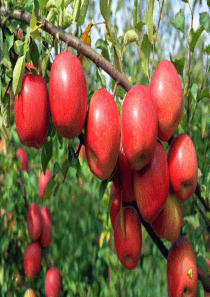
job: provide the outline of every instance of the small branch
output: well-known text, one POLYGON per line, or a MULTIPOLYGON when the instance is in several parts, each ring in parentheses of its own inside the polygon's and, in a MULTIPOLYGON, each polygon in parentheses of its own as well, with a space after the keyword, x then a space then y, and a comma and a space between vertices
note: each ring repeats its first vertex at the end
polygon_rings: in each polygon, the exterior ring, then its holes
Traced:
POLYGON ((53 265, 52 261, 49 260, 46 253, 46 249, 42 247, 42 255, 44 258, 47 265, 48 269, 52 267, 53 265))
MULTIPOLYGON (((46 20, 42 21, 39 16, 37 24, 43 23, 42 24, 41 28, 46 32, 55 37, 58 33, 60 41, 61 40, 64 42, 68 42, 68 45, 81 53, 88 58, 112 77, 115 81, 119 81, 119 85, 127 91, 129 91, 133 86, 128 80, 125 75, 121 73, 111 64, 107 60, 94 50, 79 39, 69 34, 60 28, 55 26, 46 20)), ((0 7, 0 11, 4 16, 8 16, 13 19, 29 24, 31 19, 31 14, 25 11, 24 12, 17 10, 11 12, 5 7, 0 7)))
POLYGON ((195 193, 198 197, 201 202, 204 206, 206 210, 206 211, 210 212, 210 205, 208 197, 207 196, 205 200, 202 196, 201 198, 201 194, 202 190, 201 192, 201 187, 199 183, 197 183, 197 187, 196 188, 195 193))
POLYGON ((152 76, 154 64, 154 56, 155 46, 157 39, 158 30, 160 25, 161 17, 163 9, 164 4, 164 0, 162 2, 162 4, 160 12, 158 24, 155 37, 154 39, 153 48, 153 53, 152 66, 151 68, 150 79, 152 76))
POLYGON ((200 207, 196 199, 195 198, 194 196, 193 198, 194 202, 195 202, 197 207, 199 211, 203 217, 207 226, 210 228, 210 222, 207 218, 206 214, 204 212, 200 207))

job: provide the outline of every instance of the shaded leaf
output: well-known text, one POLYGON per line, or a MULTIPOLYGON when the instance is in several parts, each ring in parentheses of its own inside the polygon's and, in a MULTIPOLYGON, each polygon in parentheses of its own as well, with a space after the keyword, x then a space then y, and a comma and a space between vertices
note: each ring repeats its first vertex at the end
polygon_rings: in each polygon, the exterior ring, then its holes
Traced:
POLYGON ((110 21, 109 20, 109 9, 108 0, 100 0, 100 10, 103 17, 106 22, 110 21))
POLYGON ((172 55, 170 53, 170 59, 177 71, 180 76, 183 76, 183 73, 185 61, 186 59, 184 57, 180 58, 173 59, 172 55))
POLYGON ((89 0, 84 0, 84 1, 80 10, 79 18, 78 18, 77 22, 80 27, 84 22, 86 16, 89 3, 89 0))
POLYGON ((200 95, 198 96, 198 100, 202 100, 201 99, 206 97, 209 98, 210 98, 210 88, 205 88, 205 89, 201 91, 200 95))
POLYGON ((141 60, 143 71, 144 69, 144 72, 149 79, 149 61, 150 47, 151 43, 150 42, 147 34, 144 34, 144 35, 141 45, 142 61, 141 60))
POLYGON ((139 21, 135 26, 136 31, 141 32, 143 27, 145 24, 145 22, 141 21, 139 21))
POLYGON ((193 52, 196 44, 200 36, 204 30, 205 29, 203 25, 201 25, 194 33, 194 29, 192 28, 191 27, 189 39, 189 44, 191 52, 193 52))
POLYGON ((124 36, 124 46, 126 46, 131 43, 134 42, 138 41, 139 37, 138 39, 138 34, 134 31, 132 30, 130 30, 126 32, 124 36))
POLYGON ((209 33, 210 33, 210 17, 209 13, 205 12, 203 12, 199 14, 199 16, 200 24, 204 26, 205 30, 209 33))
POLYGON ((108 178, 107 180, 103 180, 100 185, 99 192, 99 199, 101 202, 101 198, 102 199, 107 187, 109 180, 108 178))
POLYGON ((73 16, 73 20, 76 21, 77 21, 78 18, 80 13, 81 0, 75 0, 74 3, 73 16))

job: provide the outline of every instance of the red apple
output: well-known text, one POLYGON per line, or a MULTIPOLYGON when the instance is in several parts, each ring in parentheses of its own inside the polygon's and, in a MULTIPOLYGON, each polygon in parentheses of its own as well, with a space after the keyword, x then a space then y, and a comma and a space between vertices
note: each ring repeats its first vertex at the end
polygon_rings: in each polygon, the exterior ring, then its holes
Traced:
POLYGON ((110 199, 112 199, 112 203, 110 209, 110 218, 112 226, 114 229, 115 220, 120 210, 121 200, 121 193, 122 193, 120 185, 119 187, 116 187, 114 183, 113 183, 111 188, 110 195, 110 199))
POLYGON ((38 185, 39 195, 42 200, 43 200, 43 196, 44 196, 45 189, 52 176, 51 173, 52 172, 48 169, 46 169, 45 174, 45 176, 43 171, 42 171, 39 176, 38 181, 38 185))
POLYGON ((123 102, 121 116, 121 129, 122 145, 124 149, 127 158, 130 164, 133 169, 138 170, 142 169, 145 165, 149 163, 153 155, 156 143, 158 126, 157 117, 155 106, 149 90, 146 86, 138 85, 130 89, 128 93, 127 93, 123 102))
POLYGON ((18 158, 19 157, 21 164, 21 169, 22 171, 26 171, 29 172, 28 163, 28 158, 26 153, 24 149, 23 148, 19 148, 16 150, 16 154, 18 158))
POLYGON ((158 216, 152 223, 152 225, 153 229, 157 236, 161 238, 166 238, 168 241, 173 242, 177 240, 180 234, 182 223, 183 217, 184 203, 177 198, 175 194, 171 193, 169 193, 166 203, 163 209, 158 216))
POLYGON ((87 110, 87 88, 86 81, 83 69, 81 64, 77 57, 69 52, 62 52, 56 56, 52 64, 50 75, 49 87, 50 101, 50 105, 51 113, 53 121, 55 128, 60 135, 66 138, 71 139, 78 136, 81 132, 83 128, 86 116, 87 110))
POLYGON ((158 118, 158 138, 163 141, 168 141, 176 131, 178 126, 181 121, 183 113, 184 104, 182 87, 180 79, 176 69, 171 62, 167 60, 162 60, 158 65, 154 73, 150 83, 149 88, 153 100, 155 104, 158 118))
POLYGON ((42 246, 46 248, 49 247, 52 240, 52 216, 50 211, 48 207, 47 206, 43 206, 45 207, 42 207, 41 212, 43 224, 42 232, 40 238, 40 242, 42 246))
POLYGON ((33 279, 33 278, 39 271, 41 267, 41 265, 42 253, 40 244, 38 241, 34 241, 36 242, 33 242, 26 247, 24 254, 24 270, 26 275, 29 280, 33 279))
POLYGON ((113 98, 107 90, 103 89, 98 89, 93 95, 91 99, 87 116, 85 135, 85 145, 87 161, 89 166, 92 173, 102 180, 108 179, 111 175, 115 168, 117 161, 119 153, 120 143, 120 118, 118 112, 117 106, 113 98))
POLYGON ((190 241, 185 237, 179 237, 172 245, 169 251, 167 261, 167 269, 168 295, 171 297, 176 297, 185 296, 192 297, 196 296, 197 288, 197 283, 198 279, 196 258, 194 252, 193 247, 190 241))
POLYGON ((198 167, 196 153, 194 145, 191 139, 188 135, 183 133, 177 136, 172 142, 169 149, 168 156, 169 173, 170 177, 170 181, 173 191, 177 196, 180 200, 185 201, 191 197, 196 189, 198 172, 198 167))
POLYGON ((22 144, 29 147, 33 147, 39 149, 42 147, 47 136, 48 127, 49 123, 49 106, 48 91, 46 83, 43 77, 33 74, 24 74, 22 88, 19 94, 19 98, 15 97, 15 121, 16 125, 17 133, 22 144))
POLYGON ((131 207, 123 207, 123 217, 124 223, 125 237, 123 236, 123 232, 121 227, 120 218, 120 211, 118 214, 115 221, 114 230, 114 238, 117 255, 119 259, 123 266, 127 269, 134 269, 137 265, 139 261, 141 252, 142 242, 142 234, 140 220, 137 212, 135 208, 130 206, 131 207))
POLYGON ((122 200, 126 202, 131 202, 135 200, 134 192, 133 187, 133 175, 131 166, 125 154, 124 149, 122 145, 122 141, 121 140, 120 147, 118 161, 116 168, 116 175, 113 181, 113 183, 119 183, 121 187, 122 191, 122 200))
POLYGON ((58 297, 60 296, 61 284, 61 278, 60 273, 58 269, 54 267, 53 267, 49 269, 48 270, 46 274, 45 281, 45 291, 46 297, 58 297))
POLYGON ((27 289, 25 292, 24 297, 35 297, 35 294, 33 290, 31 289, 27 289))
POLYGON ((18 32, 18 36, 21 40, 23 37, 23 32, 22 28, 19 28, 18 32))
POLYGON ((151 222, 155 220, 160 212, 163 208, 166 202, 169 191, 169 173, 167 159, 164 149, 162 145, 159 141, 156 141, 155 151, 152 159, 149 164, 142 169, 137 171, 133 170, 134 193, 139 210, 142 217, 146 222, 151 222))
POLYGON ((29 234, 32 240, 35 241, 40 237, 42 230, 43 223, 42 218, 41 212, 39 207, 36 203, 32 203, 29 207, 27 213, 27 226, 29 234))

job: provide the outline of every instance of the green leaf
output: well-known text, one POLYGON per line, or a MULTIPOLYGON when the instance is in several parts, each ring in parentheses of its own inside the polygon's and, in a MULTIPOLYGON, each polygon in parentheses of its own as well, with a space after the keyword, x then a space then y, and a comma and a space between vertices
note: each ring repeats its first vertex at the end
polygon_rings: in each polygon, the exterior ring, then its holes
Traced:
POLYGON ((199 280, 198 280, 197 284, 197 288, 196 297, 201 297, 205 296, 204 293, 205 293, 202 282, 199 280))
POLYGON ((149 79, 149 61, 150 47, 151 43, 150 42, 147 34, 144 34, 144 35, 141 45, 142 60, 141 60, 143 71, 144 69, 144 72, 149 79))
POLYGON ((180 9, 180 10, 176 15, 175 19, 172 23, 172 24, 176 29, 182 31, 180 32, 184 33, 185 25, 185 17, 184 13, 182 9, 180 9))
POLYGON ((60 25, 62 22, 62 29, 64 30, 69 27, 70 27, 70 26, 72 23, 73 17, 71 13, 66 10, 64 10, 63 13, 63 24, 62 21, 62 15, 61 13, 59 17, 59 21, 60 25))
POLYGON ((141 32, 143 27, 145 24, 145 22, 141 21, 139 21, 135 26, 135 30, 139 32, 141 32))
POLYGON ((194 82, 191 88, 191 93, 194 99, 196 100, 197 98, 198 90, 199 88, 197 84, 195 83, 194 82))
POLYGON ((20 40, 16 40, 14 44, 14 50, 17 55, 20 55, 22 53, 24 45, 24 44, 25 43, 20 40))
POLYGON ((79 16, 80 12, 81 0, 75 0, 74 3, 73 16, 73 20, 76 22, 79 16))
POLYGON ((69 145, 68 148, 68 161, 69 165, 77 170, 77 171, 79 175, 81 171, 81 167, 80 164, 79 159, 75 152, 75 149, 69 145))
POLYGON ((29 50, 29 43, 30 33, 30 29, 31 28, 27 27, 27 30, 25 38, 24 53, 25 58, 26 56, 26 55, 29 50))
POLYGON ((133 17, 133 26, 135 27, 137 23, 137 16, 138 4, 138 0, 134 0, 134 4, 133 17))
POLYGON ((191 27, 189 39, 189 44, 191 52, 193 52, 196 44, 200 36, 204 30, 205 29, 203 25, 201 25, 194 33, 194 29, 192 28, 191 27))
POLYGON ((110 12, 109 9, 108 0, 100 0, 100 10, 103 17, 106 22, 110 21, 109 20, 109 16, 110 12))
POLYGON ((153 14, 154 4, 154 0, 149 0, 148 7, 147 22, 148 32, 148 36, 151 43, 152 45, 153 43, 153 14))
POLYGON ((55 162, 54 165, 53 172, 53 176, 54 178, 56 174, 60 171, 60 167, 58 162, 55 162))
POLYGON ((43 197, 43 201, 46 201, 44 200, 49 199, 52 193, 53 189, 56 184, 56 182, 53 177, 48 183, 45 189, 45 191, 43 197))
POLYGON ((205 89, 201 91, 200 95, 198 96, 198 100, 200 100, 206 97, 209 98, 210 98, 210 88, 205 88, 205 89))
POLYGON ((0 246, 1 248, 0 249, 2 253, 9 244, 10 240, 11 239, 7 236, 3 236, 5 237, 1 237, 0 246))
POLYGON ((14 43, 14 34, 8 34, 7 33, 6 38, 8 49, 8 51, 11 49, 14 43))
POLYGON ((99 200, 101 201, 106 190, 109 180, 108 178, 107 180, 103 180, 100 185, 99 192, 99 200))
POLYGON ((41 161, 43 170, 45 173, 45 171, 50 160, 52 156, 52 141, 51 137, 50 140, 47 138, 44 143, 43 148, 42 146, 41 161))
POLYGON ((58 9, 56 8, 52 8, 49 12, 47 16, 47 20, 52 23, 54 24, 55 23, 58 12, 58 9))
POLYGON ((80 10, 79 18, 78 18, 77 22, 80 27, 84 22, 86 16, 89 3, 89 0, 84 0, 84 1, 80 10))
POLYGON ((10 97, 8 93, 5 93, 5 94, 2 101, 1 102, 1 116, 2 124, 7 128, 9 127, 10 119, 10 97))
POLYGON ((39 14, 39 0, 34 0, 34 7, 36 16, 40 15, 39 14))
POLYGON ((172 55, 170 53, 170 59, 177 71, 180 76, 183 76, 183 73, 185 62, 186 59, 184 57, 173 59, 172 55))
POLYGON ((209 45, 205 48, 204 53, 208 55, 210 54, 210 45, 209 45))
POLYGON ((69 162, 67 158, 62 165, 61 169, 63 176, 64 178, 69 167, 69 162))
POLYGON ((95 46, 96 48, 104 50, 102 49, 108 49, 108 47, 107 42, 100 38, 100 39, 97 40, 95 46))
POLYGON ((205 12, 203 12, 199 14, 199 16, 200 24, 203 25, 207 32, 210 33, 210 17, 209 13, 205 12))
POLYGON ((46 10, 48 11, 53 8, 57 8, 57 5, 55 0, 49 0, 46 5, 46 10))
POLYGON ((124 41, 123 45, 126 46, 131 43, 133 42, 137 42, 139 40, 138 35, 135 31, 131 30, 129 30, 125 33, 124 37, 124 41))
POLYGON ((41 62, 42 76, 45 77, 47 69, 49 62, 49 58, 50 52, 46 53, 42 53, 39 59, 40 64, 41 62))
POLYGON ((32 45, 32 51, 30 56, 32 61, 34 65, 34 66, 38 68, 39 52, 38 46, 37 46, 36 42, 33 42, 32 45))
POLYGON ((34 8, 32 12, 32 17, 30 21, 30 25, 31 29, 34 29, 36 27, 37 19, 35 15, 34 8))
POLYGON ((202 256, 196 256, 197 267, 204 271, 204 272, 207 277, 208 273, 208 267, 204 257, 202 256))
POLYGON ((16 95, 21 91, 23 78, 25 70, 25 56, 23 56, 19 58, 18 59, 15 66, 13 74, 13 91, 14 95, 16 95))

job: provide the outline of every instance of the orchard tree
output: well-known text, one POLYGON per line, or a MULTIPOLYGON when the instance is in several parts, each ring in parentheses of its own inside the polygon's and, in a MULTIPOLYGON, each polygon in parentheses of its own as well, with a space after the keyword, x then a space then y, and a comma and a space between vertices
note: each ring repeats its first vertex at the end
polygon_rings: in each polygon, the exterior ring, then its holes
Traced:
POLYGON ((0 100, 0 197, 1 224, 0 291, 3 296, 210 296, 210 173, 210 127, 209 114, 210 110, 209 65, 210 43, 210 2, 202 0, 182 1, 176 14, 172 2, 148 0, 144 1, 39 0, 2 0, 0 8, 0 100), (194 24, 197 16, 198 26, 194 24))

